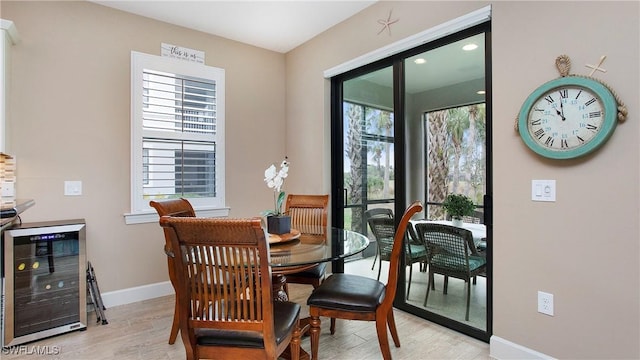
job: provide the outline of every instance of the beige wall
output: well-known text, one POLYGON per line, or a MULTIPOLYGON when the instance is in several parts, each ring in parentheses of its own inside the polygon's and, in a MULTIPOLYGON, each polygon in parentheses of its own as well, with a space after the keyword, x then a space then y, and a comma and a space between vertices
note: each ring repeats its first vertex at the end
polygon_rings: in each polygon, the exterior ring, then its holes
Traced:
MULTIPOLYGON (((494 335, 551 356, 561 358, 639 358, 640 216, 640 125, 638 3, 584 2, 493 2, 493 143, 495 216, 494 231, 494 335), (607 55, 607 73, 598 75, 613 86, 628 106, 630 117, 599 152, 584 159, 561 163, 543 160, 529 152, 513 130, 513 122, 523 100, 538 85, 558 75, 552 63, 560 53, 572 57, 575 73, 586 74, 585 63, 596 63, 601 55, 607 55), (558 201, 551 204, 530 202, 530 179, 557 179, 558 201), (555 294, 555 317, 536 313, 536 292, 540 290, 555 294)), ((85 217, 88 224, 88 256, 96 268, 103 293, 167 280, 165 260, 161 250, 162 234, 157 224, 125 225, 121 215, 129 210, 129 59, 131 50, 158 54, 161 41, 205 51, 208 65, 226 68, 227 149, 228 165, 227 193, 232 216, 251 216, 270 206, 271 195, 262 182, 262 172, 268 163, 279 161, 285 149, 292 163, 287 188, 295 192, 329 192, 329 81, 322 78, 323 70, 485 6, 490 2, 380 2, 287 54, 283 55, 82 2, 41 3, 1 1, 0 16, 15 22, 23 42, 13 48, 12 130, 13 152, 18 158, 18 195, 36 199, 37 205, 22 216, 24 221, 85 217), (83 197, 63 197, 63 180, 83 180, 83 197), (386 18, 390 9, 399 22, 392 26, 392 35, 379 34, 378 19, 386 18)))
MULTIPOLYGON (((640 197, 639 54, 639 7, 637 2, 492 2, 492 8, 494 212, 494 335, 536 351, 558 358, 640 358, 640 317, 640 258, 639 201, 640 197), (583 159, 563 162, 543 160, 528 150, 513 129, 514 121, 522 103, 529 93, 543 83, 559 76, 553 62, 560 54, 568 54, 573 61, 572 73, 588 74, 586 63, 596 63, 602 55, 608 56, 604 66, 609 72, 596 75, 613 86, 627 106, 630 116, 600 151, 583 159), (530 200, 531 179, 556 179, 558 200, 554 203, 537 203, 530 200), (537 290, 554 293, 555 317, 537 314, 537 290)), ((330 179, 328 168, 319 169, 317 163, 328 164, 329 144, 327 129, 330 116, 327 104, 328 81, 321 78, 323 71, 394 42, 480 8, 490 2, 382 2, 372 6, 287 54, 287 150, 306 157, 296 170, 306 175, 304 180, 292 176, 294 187, 303 180, 307 187, 329 189, 330 179), (380 34, 377 20, 385 18, 391 9, 398 22, 392 26, 392 35, 380 34)))
POLYGON ((18 164, 17 196, 35 199, 36 205, 21 216, 24 222, 64 219, 85 218, 87 223, 87 255, 97 273, 102 293, 167 281, 166 258, 162 250, 163 234, 157 223, 126 226, 122 215, 130 210, 130 52, 135 51, 159 55, 162 42, 204 51, 207 65, 224 68, 226 72, 227 205, 231 208, 230 215, 236 217, 255 216, 272 205, 272 193, 263 183, 264 170, 271 163, 280 162, 284 154, 285 82, 284 55, 118 11, 88 2, 23 2, 1 1, 0 16, 15 22, 22 41, 12 48, 13 58, 11 100, 12 104, 11 153, 16 156, 18 164), (64 180, 82 180, 84 195, 77 197, 63 196, 64 180))

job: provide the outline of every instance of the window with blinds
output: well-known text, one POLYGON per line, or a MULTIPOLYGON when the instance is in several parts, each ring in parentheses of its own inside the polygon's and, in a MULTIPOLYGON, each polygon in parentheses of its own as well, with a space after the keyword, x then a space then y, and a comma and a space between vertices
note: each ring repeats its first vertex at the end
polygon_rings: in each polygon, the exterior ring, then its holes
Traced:
POLYGON ((186 61, 143 54, 132 52, 132 138, 133 149, 132 154, 133 170, 132 213, 149 210, 148 201, 182 197, 188 198, 194 207, 219 207, 224 205, 224 70, 186 61))
POLYGON ((176 195, 187 198, 198 197, 215 197, 215 170, 216 146, 215 142, 216 124, 216 84, 205 80, 188 78, 175 74, 168 74, 146 69, 143 72, 143 165, 143 193, 145 197, 153 196, 172 197, 176 195))

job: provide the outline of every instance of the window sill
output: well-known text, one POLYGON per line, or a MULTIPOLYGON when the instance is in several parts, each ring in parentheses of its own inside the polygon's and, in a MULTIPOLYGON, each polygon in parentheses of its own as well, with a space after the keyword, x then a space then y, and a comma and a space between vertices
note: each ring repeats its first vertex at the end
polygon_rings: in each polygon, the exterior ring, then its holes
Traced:
MULTIPOLYGON (((158 216, 157 212, 153 211, 154 212, 134 213, 128 213, 124 214, 125 224, 129 225, 147 223, 158 222, 158 216)), ((228 217, 230 208, 195 208, 196 214, 199 217, 228 217)))

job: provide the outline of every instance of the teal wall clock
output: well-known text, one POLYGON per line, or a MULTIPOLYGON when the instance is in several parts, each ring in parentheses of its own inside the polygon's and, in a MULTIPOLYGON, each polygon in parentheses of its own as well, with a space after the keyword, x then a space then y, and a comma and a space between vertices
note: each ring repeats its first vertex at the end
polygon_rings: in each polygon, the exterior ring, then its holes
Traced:
POLYGON ((553 159, 570 159, 580 157, 597 150, 611 137, 619 120, 623 121, 626 117, 626 108, 618 101, 611 90, 601 82, 590 77, 574 75, 567 76, 570 64, 567 56, 561 56, 555 61, 562 77, 545 83, 534 90, 523 103, 517 119, 517 128, 522 139, 529 148, 540 156, 553 159))

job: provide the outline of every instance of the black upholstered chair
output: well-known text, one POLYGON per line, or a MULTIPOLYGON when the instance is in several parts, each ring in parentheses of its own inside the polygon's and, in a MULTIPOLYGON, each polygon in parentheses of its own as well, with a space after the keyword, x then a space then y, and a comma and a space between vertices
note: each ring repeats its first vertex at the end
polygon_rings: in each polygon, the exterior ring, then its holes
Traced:
MULTIPOLYGON (((400 343, 393 314, 393 302, 397 288, 400 259, 404 252, 403 242, 409 221, 412 216, 424 208, 418 200, 407 208, 395 232, 395 239, 390 261, 389 275, 386 285, 377 280, 362 276, 340 273, 332 274, 317 288, 313 292, 307 302, 311 319, 310 334, 311 338, 312 360, 318 359, 318 354, 321 316, 351 320, 375 321, 379 343, 384 360, 392 359, 386 329, 390 330, 395 346, 399 347, 400 343)), ((330 330, 333 335, 336 330, 332 325, 330 330)))

